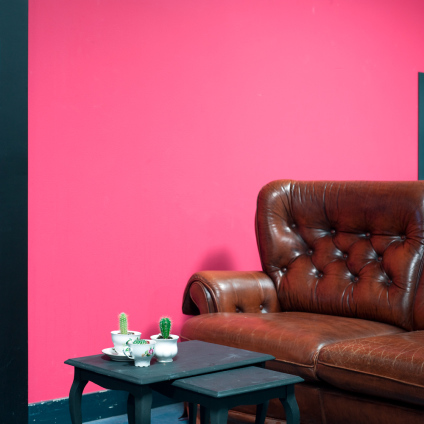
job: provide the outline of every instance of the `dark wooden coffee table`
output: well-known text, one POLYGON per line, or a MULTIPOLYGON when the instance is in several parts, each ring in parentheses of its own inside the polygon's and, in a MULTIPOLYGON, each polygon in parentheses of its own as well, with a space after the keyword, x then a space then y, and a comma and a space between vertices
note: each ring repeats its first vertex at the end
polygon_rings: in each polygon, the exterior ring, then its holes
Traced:
POLYGON ((178 354, 171 363, 158 363, 153 359, 150 367, 144 368, 135 367, 133 362, 123 362, 113 361, 106 355, 98 355, 69 359, 64 363, 75 367, 74 378, 69 397, 69 405, 72 424, 82 424, 81 401, 82 393, 87 383, 91 381, 107 389, 122 390, 129 392, 127 407, 129 424, 151 424, 152 389, 166 393, 166 388, 176 380, 184 378, 254 365, 259 366, 264 366, 266 361, 275 359, 273 356, 225 346, 198 341, 191 341, 178 344, 178 354))

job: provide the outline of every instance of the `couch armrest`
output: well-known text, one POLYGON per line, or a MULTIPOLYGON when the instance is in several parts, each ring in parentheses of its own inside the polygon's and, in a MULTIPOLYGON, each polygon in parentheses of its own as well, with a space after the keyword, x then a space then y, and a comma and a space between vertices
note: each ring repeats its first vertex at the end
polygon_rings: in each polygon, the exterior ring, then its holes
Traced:
POLYGON ((264 272, 256 271, 250 272, 228 271, 203 271, 193 275, 188 282, 184 292, 182 309, 184 314, 191 315, 219 312, 249 312, 258 313, 277 312, 281 311, 274 284, 270 278, 264 272))

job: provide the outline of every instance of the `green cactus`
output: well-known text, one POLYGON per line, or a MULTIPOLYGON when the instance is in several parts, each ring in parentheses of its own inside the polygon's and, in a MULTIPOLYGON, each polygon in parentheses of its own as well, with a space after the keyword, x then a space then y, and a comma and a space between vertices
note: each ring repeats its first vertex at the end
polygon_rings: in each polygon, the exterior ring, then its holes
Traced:
POLYGON ((170 318, 166 317, 162 317, 159 322, 159 326, 161 333, 163 339, 168 339, 170 338, 170 334, 172 323, 170 318))
POLYGON ((133 341, 133 344, 149 344, 149 342, 144 339, 137 339, 133 341))
POLYGON ((128 318, 127 316, 123 311, 119 316, 120 334, 128 334, 128 318))

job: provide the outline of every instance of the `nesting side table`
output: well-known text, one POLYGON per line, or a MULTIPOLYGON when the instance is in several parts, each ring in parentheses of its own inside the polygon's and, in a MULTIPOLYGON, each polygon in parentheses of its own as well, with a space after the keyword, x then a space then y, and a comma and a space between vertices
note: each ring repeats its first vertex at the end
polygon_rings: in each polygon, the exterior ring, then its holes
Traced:
POLYGON ((201 424, 227 424, 229 409, 241 405, 257 405, 255 424, 264 424, 269 401, 274 398, 279 398, 286 412, 287 424, 299 424, 300 420, 299 410, 294 393, 294 385, 303 381, 300 377, 282 373, 257 367, 246 367, 242 368, 177 380, 172 383, 171 396, 177 399, 190 402, 189 424, 196 424, 197 404, 201 404, 201 424))

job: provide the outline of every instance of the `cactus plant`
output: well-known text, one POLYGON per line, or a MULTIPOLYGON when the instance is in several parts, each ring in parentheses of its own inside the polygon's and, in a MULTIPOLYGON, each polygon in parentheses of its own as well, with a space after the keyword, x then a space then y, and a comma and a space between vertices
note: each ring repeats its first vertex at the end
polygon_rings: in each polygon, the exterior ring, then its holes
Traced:
POLYGON ((162 317, 159 322, 159 326, 162 338, 165 339, 169 339, 170 337, 170 332, 172 324, 171 319, 167 317, 162 317))
POLYGON ((161 363, 165 363, 172 362, 174 357, 178 354, 178 344, 179 336, 174 334, 170 334, 172 325, 171 319, 168 317, 162 317, 159 321, 160 334, 152 335, 151 338, 155 343, 154 348, 157 361, 161 363))
POLYGON ((149 342, 144 339, 137 339, 133 341, 133 344, 149 344, 149 342))
POLYGON ((119 316, 120 334, 128 334, 128 318, 127 316, 123 311, 119 316))

